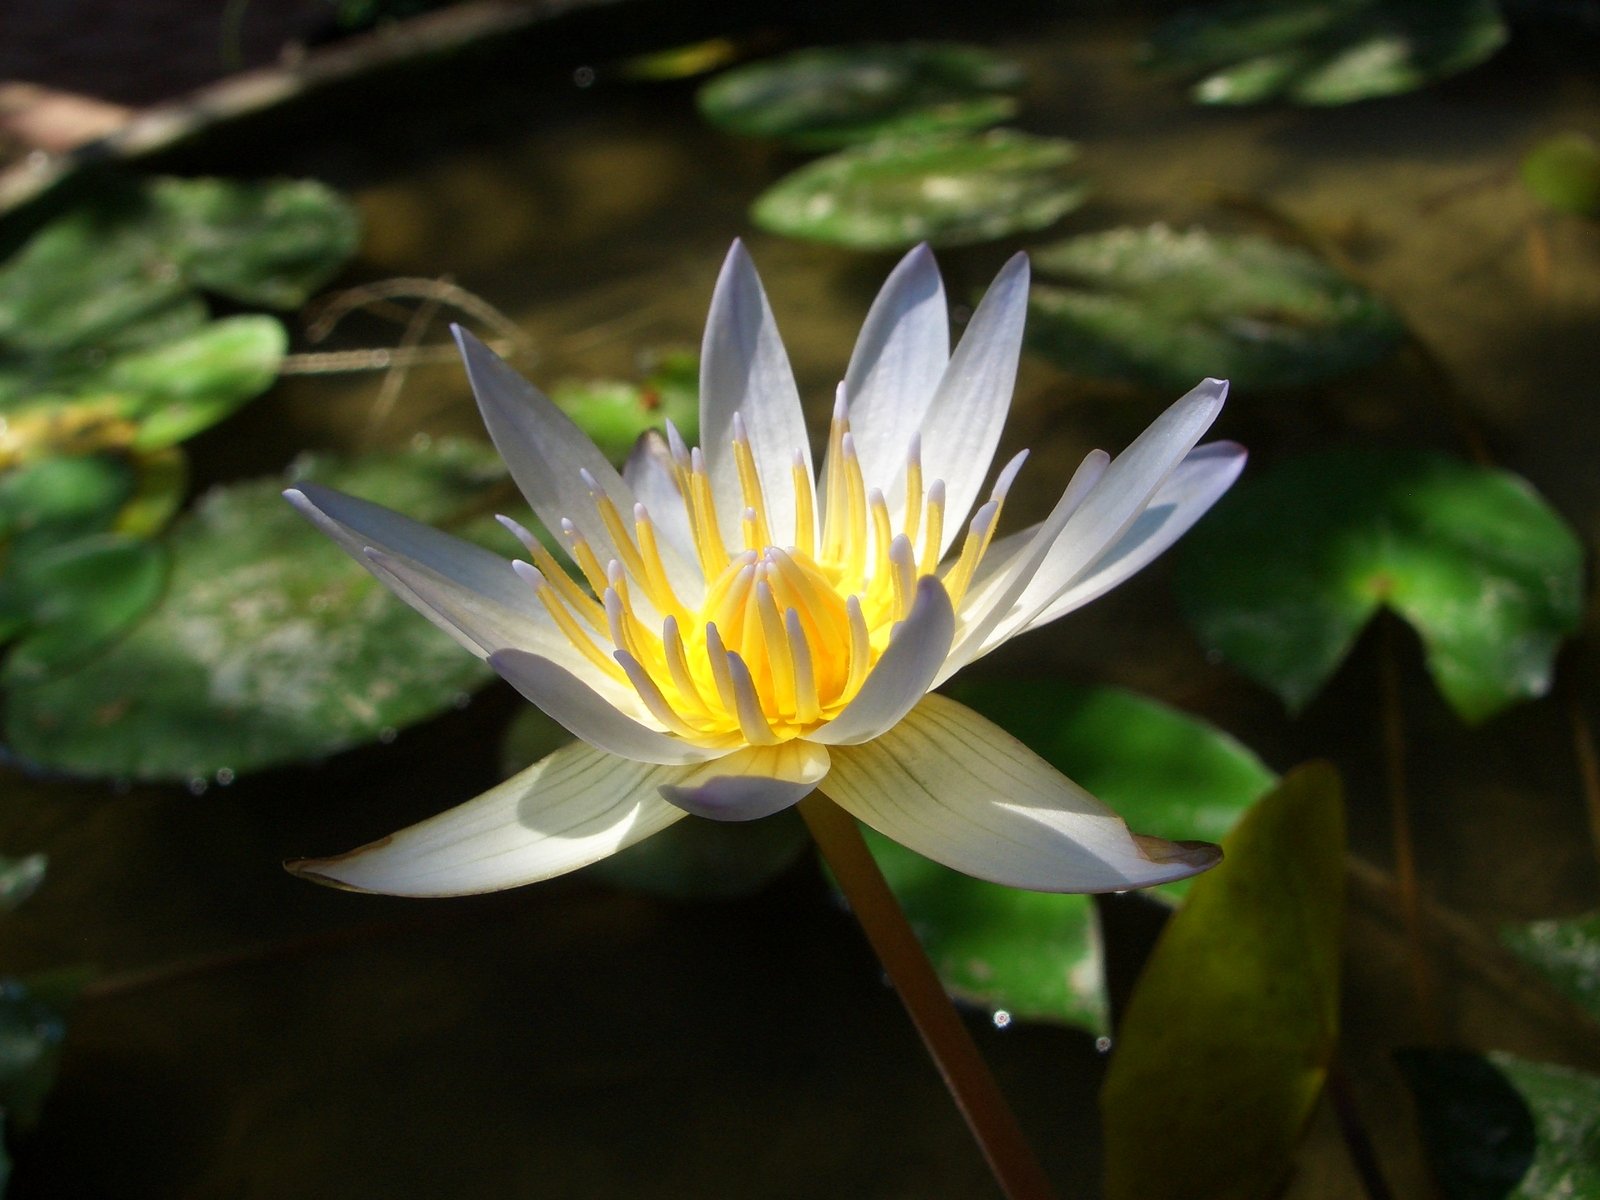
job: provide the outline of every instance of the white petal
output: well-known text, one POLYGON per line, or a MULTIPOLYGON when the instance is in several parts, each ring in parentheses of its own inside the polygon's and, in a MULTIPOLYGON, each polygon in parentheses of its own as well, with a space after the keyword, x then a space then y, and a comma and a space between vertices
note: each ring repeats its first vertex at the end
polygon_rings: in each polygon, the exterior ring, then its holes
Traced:
POLYGON ((1026 628, 1033 628, 1055 619, 1095 599, 1143 568, 1184 534, 1230 487, 1245 466, 1246 450, 1234 442, 1216 442, 1197 447, 1171 475, 1126 533, 1094 564, 1090 571, 1050 603, 1041 613, 1028 622, 1026 628))
MULTIPOLYGON (((469 332, 453 326, 484 423, 518 486, 547 529, 558 530, 562 518, 570 519, 603 563, 619 556, 581 473, 586 470, 615 505, 624 522, 631 523, 635 496, 590 439, 540 391, 532 386, 469 332)), ((697 585, 698 578, 667 545, 662 551, 667 574, 674 587, 697 585)))
POLYGON ((792 739, 774 746, 753 746, 695 768, 680 781, 660 786, 662 797, 694 815, 725 821, 742 821, 764 817, 790 807, 812 791, 829 770, 829 753, 824 747, 792 739))
POLYGON ((904 509, 903 476, 910 435, 919 428, 950 357, 948 312, 944 288, 931 251, 924 243, 911 250, 893 270, 872 304, 855 346, 845 378, 850 426, 865 481, 883 490, 896 528, 904 509))
POLYGON ((947 496, 942 554, 966 527, 966 519, 987 475, 1012 399, 1027 305, 1029 266, 1025 255, 1017 254, 1002 268, 975 312, 944 373, 929 406, 922 429, 923 476, 927 480, 944 479, 947 496))
MULTIPOLYGON (((665 439, 654 429, 639 438, 625 463, 622 474, 638 501, 645 505, 656 528, 659 540, 667 544, 683 562, 697 567, 698 558, 684 498, 671 465, 670 455, 665 439)), ((699 587, 692 594, 678 597, 689 607, 697 606, 703 596, 703 587, 699 587)))
POLYGON ((823 792, 866 824, 917 852, 954 869, 996 883, 1039 891, 1098 892, 1145 887, 1193 875, 1220 860, 1220 850, 1202 843, 1177 843, 1132 834, 1113 812, 998 727, 950 699, 931 694, 898 725, 874 742, 833 750, 833 767, 820 786, 823 792))
POLYGON ((406 602, 480 658, 505 644, 539 648, 561 636, 506 558, 380 506, 308 482, 283 493, 292 505, 406 602), (368 548, 382 552, 393 566, 410 570, 426 581, 425 596, 395 571, 383 568, 367 553, 368 548), (479 620, 463 625, 444 610, 478 613, 479 620), (490 638, 485 631, 490 625, 498 631, 490 638))
POLYGON ((1029 625, 1043 610, 1087 573, 1131 526, 1219 413, 1227 392, 1227 382, 1209 378, 1170 407, 1111 463, 1095 488, 1058 535, 1044 562, 1005 618, 998 623, 986 639, 989 646, 997 645, 1029 625))
POLYGON ((559 875, 599 860, 674 823, 685 814, 659 796, 659 784, 680 775, 684 769, 653 766, 618 758, 580 742, 563 748, 477 798, 378 841, 336 857, 298 860, 285 865, 298 875, 354 890, 406 896, 429 897, 480 893, 519 886, 559 875))
POLYGON ((414 562, 369 549, 365 553, 366 563, 373 574, 425 616, 483 659, 501 650, 511 648, 545 654, 559 662, 582 669, 586 661, 553 622, 536 623, 475 592, 460 587, 414 562))
POLYGON ((698 763, 723 754, 727 751, 708 749, 647 726, 614 705, 591 685, 593 671, 583 679, 547 658, 516 650, 505 650, 490 656, 489 663, 502 677, 550 717, 580 739, 621 757, 644 762, 671 765, 698 763))
POLYGON ((908 616, 892 630, 890 643, 856 695, 837 716, 810 735, 810 740, 828 745, 846 745, 873 739, 901 719, 927 693, 948 652, 954 632, 954 616, 947 592, 935 577, 927 576, 918 581, 916 596, 908 616))
POLYGON ((809 443, 792 369, 755 267, 741 242, 735 241, 725 260, 714 290, 702 344, 700 375, 700 443, 707 463, 722 530, 738 530, 744 506, 732 444, 733 416, 742 413, 765 496, 769 527, 782 544, 792 537, 795 515, 792 465, 797 449, 802 455, 807 473, 812 471, 809 443))

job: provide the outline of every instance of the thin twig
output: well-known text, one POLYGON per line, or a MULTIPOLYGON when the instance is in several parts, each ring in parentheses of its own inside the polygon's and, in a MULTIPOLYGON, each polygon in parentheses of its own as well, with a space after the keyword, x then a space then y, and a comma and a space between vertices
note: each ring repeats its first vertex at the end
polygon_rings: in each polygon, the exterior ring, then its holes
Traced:
POLYGON ((1405 748, 1394 631, 1396 619, 1387 613, 1381 618, 1382 636, 1380 675, 1387 783, 1390 801, 1392 837, 1414 996, 1423 1028, 1428 1040, 1437 1040, 1440 1027, 1432 977, 1427 961, 1404 760, 1405 748))
POLYGON ((440 307, 440 300, 430 297, 422 302, 412 315, 396 348, 398 358, 384 378, 378 395, 369 414, 364 433, 365 438, 370 439, 389 417, 408 377, 411 364, 406 357, 406 352, 415 349, 440 307))
POLYGON ((1341 1063, 1335 1058, 1329 1065, 1327 1080, 1327 1095, 1352 1163, 1369 1200, 1392 1200, 1393 1194, 1388 1185, 1350 1083, 1341 1063))
MULTIPOLYGON (((388 370, 402 362, 407 366, 460 362, 459 350, 453 345, 440 344, 417 347, 407 350, 383 347, 342 351, 310 352, 287 355, 279 364, 279 375, 313 375, 388 370)), ((516 353, 517 346, 500 339, 485 343, 497 353, 508 358, 516 353)))
POLYGON ((1563 675, 1563 692, 1572 727, 1574 754, 1577 763, 1582 791, 1586 805, 1597 864, 1600 864, 1600 757, 1597 753, 1593 731, 1571 676, 1563 675))
MULTIPOLYGON (((527 337, 518 325, 489 302, 449 280, 420 277, 397 277, 338 291, 320 299, 307 326, 307 335, 314 343, 324 340, 344 317, 361 308, 388 313, 394 310, 387 302, 399 299, 413 299, 455 309, 496 330, 506 342, 516 347, 519 358, 529 350, 527 337)), ((404 319, 409 326, 409 312, 404 319)))
POLYGON ((1055 1194, 985 1061, 953 1006, 903 912, 879 870, 853 818, 818 792, 800 802, 799 810, 868 939, 905 1006, 1005 1196, 1012 1200, 1050 1200, 1055 1194))

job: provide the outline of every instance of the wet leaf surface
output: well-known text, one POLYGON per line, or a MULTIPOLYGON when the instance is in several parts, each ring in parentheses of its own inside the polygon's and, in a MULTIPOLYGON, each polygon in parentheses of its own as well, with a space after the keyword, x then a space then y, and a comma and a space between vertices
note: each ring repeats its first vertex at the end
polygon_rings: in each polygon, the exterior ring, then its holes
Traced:
POLYGON ((1477 1054, 1461 1050, 1413 1049, 1397 1052, 1397 1062, 1415 1097, 1424 1150, 1444 1200, 1593 1200, 1600 1195, 1600 1078, 1558 1066, 1525 1061, 1504 1053, 1477 1054))
POLYGON ((1501 928, 1500 938, 1509 948, 1556 987, 1600 1021, 1600 913, 1592 913, 1568 919, 1544 920, 1501 928))
POLYGON ((752 204, 751 219, 771 232, 865 249, 897 249, 925 240, 936 245, 968 244, 1045 228, 1083 203, 1090 186, 1071 168, 1078 154, 1072 142, 997 129, 984 134, 956 134, 884 139, 846 149, 802 167, 771 186, 752 204))
POLYGON ((1108 1200, 1266 1197, 1277 1193, 1323 1084, 1338 1036, 1339 964, 1343 895, 1343 806, 1338 775, 1326 764, 1311 764, 1285 776, 1224 841, 1225 861, 1196 880, 1183 906, 1171 917, 1137 983, 1121 1025, 1102 1094, 1108 1200))
POLYGON ((1143 50, 1146 63, 1189 76, 1200 76, 1189 94, 1198 103, 1236 105, 1279 99, 1307 105, 1335 105, 1411 91, 1479 64, 1495 53, 1509 36, 1498 5, 1491 0, 1240 0, 1182 12, 1159 27, 1143 50))
POLYGON ((1237 388, 1251 390, 1303 386, 1372 364, 1392 352, 1405 332, 1397 316, 1378 298, 1307 251, 1251 235, 1216 234, 1199 228, 1181 232, 1156 225, 1084 235, 1033 252, 1038 277, 1030 296, 1029 345, 1068 371, 1091 376, 1124 379, 1166 389, 1186 389, 1205 376, 1229 378, 1237 388))
MULTIPOLYGON (((282 480, 262 480, 213 490, 176 524, 165 542, 172 561, 164 602, 103 656, 75 671, 40 684, 10 689, 5 702, 6 737, 13 752, 36 765, 79 775, 190 781, 324 756, 381 737, 460 702, 492 675, 486 667, 400 602, 281 500, 282 480)), ((406 451, 351 460, 304 458, 294 472, 463 532, 485 530, 490 510, 509 496, 500 460, 484 444, 453 442, 421 443, 406 451)))
POLYGON ((1017 96, 1027 82, 1018 64, 978 47, 955 44, 901 43, 809 49, 731 69, 703 87, 696 98, 702 115, 717 127, 745 136, 778 138, 803 149, 829 149, 881 137, 980 128, 1010 119, 1019 108, 1017 96))
POLYGON ((1293 711, 1303 707, 1335 671, 1369 618, 1386 605, 1415 627, 1425 647, 1428 668, 1447 701, 1465 721, 1481 721, 1517 701, 1541 695, 1548 689, 1553 657, 1562 640, 1576 630, 1581 612, 1582 551, 1571 530, 1528 484, 1513 474, 1418 450, 1340 449, 1288 461, 1236 487, 1179 547, 1177 583, 1184 610, 1205 645, 1278 694, 1293 711))

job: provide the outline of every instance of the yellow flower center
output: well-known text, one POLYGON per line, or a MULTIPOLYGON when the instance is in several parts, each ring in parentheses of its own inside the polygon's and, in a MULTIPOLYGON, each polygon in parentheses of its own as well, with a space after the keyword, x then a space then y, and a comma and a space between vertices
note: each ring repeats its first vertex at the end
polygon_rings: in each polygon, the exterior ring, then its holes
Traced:
MULTIPOLYGON (((943 481, 923 482, 918 444, 913 438, 904 469, 905 502, 897 530, 883 493, 866 485, 842 405, 835 407, 822 490, 825 517, 816 532, 816 489, 800 452, 792 465, 795 519, 791 542, 779 545, 770 526, 762 481, 741 421, 734 418, 732 445, 744 506, 733 549, 721 530, 703 457, 672 436, 671 462, 706 589, 698 606, 691 610, 673 588, 661 558, 654 521, 643 505, 636 505, 630 525, 593 478, 584 479, 619 556, 604 566, 570 520, 561 521, 561 536, 592 593, 584 591, 534 538, 525 539, 537 570, 536 594, 567 637, 599 670, 636 691, 645 706, 667 731, 705 745, 773 744, 804 735, 835 717, 853 699, 911 607, 918 577, 936 573, 942 547, 945 495, 943 481)), ((961 552, 940 579, 954 606, 959 604, 988 545, 1018 456, 971 522, 961 552)))

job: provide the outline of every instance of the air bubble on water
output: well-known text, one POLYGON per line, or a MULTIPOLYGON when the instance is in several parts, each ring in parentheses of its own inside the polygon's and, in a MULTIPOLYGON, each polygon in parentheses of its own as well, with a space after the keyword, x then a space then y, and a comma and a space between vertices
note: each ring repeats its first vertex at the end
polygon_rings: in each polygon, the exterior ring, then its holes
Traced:
POLYGON ((398 736, 398 730, 392 726, 385 726, 378 733, 378 741, 385 745, 392 744, 398 736))
POLYGON ((992 1015, 992 1021, 995 1028, 1001 1030, 1008 1028, 1012 1022, 1012 1016, 1008 1011, 1001 1009, 996 1009, 992 1015))
POLYGON ((1223 663, 1224 657, 1221 651, 1217 649, 1207 649, 1204 654, 1204 659, 1208 665, 1217 666, 1223 663))
POLYGON ((204 776, 192 776, 186 782, 186 786, 191 795, 198 796, 203 795, 207 790, 209 786, 209 782, 204 776))
POLYGON ((455 709, 460 710, 464 709, 469 706, 472 701, 472 697, 471 693, 464 691, 459 691, 452 696, 451 703, 455 709))
POLYGON ((1112 1039, 1108 1036, 1102 1035, 1097 1037, 1094 1044, 1097 1051, 1102 1054, 1108 1053, 1112 1047, 1112 1039))
POLYGON ((595 82, 596 74, 594 68, 584 64, 574 69, 572 77, 575 85, 580 88, 588 88, 595 82))
POLYGON ((230 786, 234 781, 236 777, 234 770, 225 766, 220 768, 215 772, 214 779, 217 784, 222 787, 230 786))

